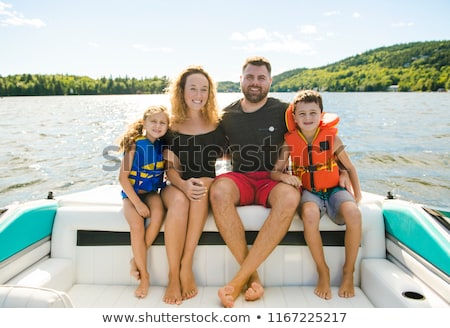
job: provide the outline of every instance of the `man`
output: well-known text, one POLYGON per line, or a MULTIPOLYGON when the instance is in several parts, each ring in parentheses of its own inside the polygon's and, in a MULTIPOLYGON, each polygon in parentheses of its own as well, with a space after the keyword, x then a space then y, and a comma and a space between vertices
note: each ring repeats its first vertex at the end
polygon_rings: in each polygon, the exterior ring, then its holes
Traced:
POLYGON ((270 178, 270 173, 275 163, 286 132, 285 114, 288 104, 267 96, 272 82, 270 61, 263 57, 252 57, 247 59, 243 67, 240 83, 244 97, 224 109, 221 123, 228 138, 232 159, 233 171, 217 177, 210 189, 210 201, 217 226, 222 237, 240 265, 240 269, 227 285, 219 289, 219 297, 224 307, 233 307, 237 297, 245 290, 244 296, 247 301, 254 301, 263 296, 264 289, 256 270, 270 254, 283 238, 288 230, 300 200, 300 190, 288 184, 276 182, 270 178), (252 204, 263 205, 271 210, 259 232, 252 247, 248 250, 244 227, 235 206, 247 205, 252 204))

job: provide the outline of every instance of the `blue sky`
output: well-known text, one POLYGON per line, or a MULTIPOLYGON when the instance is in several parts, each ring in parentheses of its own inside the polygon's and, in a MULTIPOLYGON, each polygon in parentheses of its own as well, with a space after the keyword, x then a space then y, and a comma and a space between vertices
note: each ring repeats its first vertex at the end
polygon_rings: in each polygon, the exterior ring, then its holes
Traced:
POLYGON ((72 1, 52 0, 0 0, 0 76, 25 73, 40 74, 64 74, 85 75, 94 78, 105 77, 141 77, 165 76, 172 78, 188 65, 195 64, 202 65, 216 81, 238 81, 242 65, 246 57, 253 55, 263 55, 271 61, 274 75, 293 69, 303 67, 311 68, 329 64, 362 52, 380 47, 409 42, 450 39, 450 0, 378 0, 368 1, 346 0, 259 0, 231 0, 225 1, 203 0, 76 0, 72 1))

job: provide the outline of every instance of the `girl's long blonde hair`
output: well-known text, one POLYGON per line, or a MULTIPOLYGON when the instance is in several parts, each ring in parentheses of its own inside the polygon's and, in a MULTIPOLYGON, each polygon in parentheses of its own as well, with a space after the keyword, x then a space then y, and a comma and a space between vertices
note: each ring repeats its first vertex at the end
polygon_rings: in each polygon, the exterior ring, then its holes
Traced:
POLYGON ((125 152, 129 151, 134 143, 136 138, 144 134, 144 121, 150 116, 158 113, 162 113, 166 114, 169 123, 169 115, 166 107, 162 105, 152 105, 146 109, 144 113, 142 118, 129 125, 127 131, 120 137, 119 142, 119 152, 125 152))
POLYGON ((180 74, 173 82, 170 88, 171 111, 172 117, 172 122, 177 123, 181 123, 185 121, 187 117, 188 108, 184 98, 184 92, 186 85, 187 78, 193 74, 202 74, 207 78, 209 86, 209 92, 207 101, 205 105, 201 110, 202 115, 205 120, 211 123, 217 123, 219 118, 216 96, 216 85, 208 73, 200 66, 190 66, 183 70, 180 74))

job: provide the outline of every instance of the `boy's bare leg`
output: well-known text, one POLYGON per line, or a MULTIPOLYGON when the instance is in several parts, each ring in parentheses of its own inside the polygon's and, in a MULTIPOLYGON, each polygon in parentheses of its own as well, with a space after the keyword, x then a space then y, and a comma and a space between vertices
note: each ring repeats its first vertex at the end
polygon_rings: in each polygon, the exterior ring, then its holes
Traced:
POLYGON ((340 209, 346 222, 345 245, 345 261, 343 269, 343 275, 341 285, 338 292, 339 297, 348 298, 355 296, 354 285, 354 269, 361 240, 361 231, 362 227, 361 220, 361 214, 356 204, 352 202, 343 202, 340 209))
POLYGON ((326 263, 323 248, 322 240, 319 229, 320 215, 320 211, 316 204, 312 202, 307 202, 302 205, 301 214, 304 226, 304 234, 306 242, 310 250, 313 259, 315 263, 318 275, 318 281, 314 293, 319 297, 327 300, 332 298, 332 295, 330 283, 330 276, 329 269, 326 263))

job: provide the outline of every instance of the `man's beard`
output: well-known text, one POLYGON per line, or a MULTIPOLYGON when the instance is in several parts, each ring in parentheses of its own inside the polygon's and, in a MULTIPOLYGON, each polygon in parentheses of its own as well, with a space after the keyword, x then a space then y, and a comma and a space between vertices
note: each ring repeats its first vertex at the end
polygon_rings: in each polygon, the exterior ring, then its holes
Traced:
POLYGON ((266 97, 267 97, 269 90, 265 90, 261 88, 259 88, 260 91, 256 93, 254 92, 248 91, 250 90, 248 89, 252 87, 247 87, 246 89, 242 90, 243 93, 245 97, 249 102, 253 103, 257 103, 264 99, 266 97))

